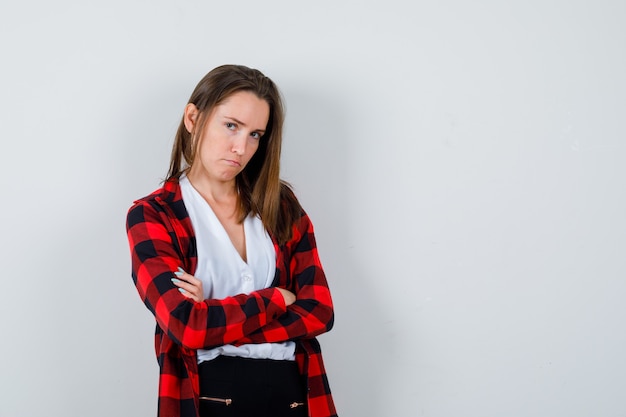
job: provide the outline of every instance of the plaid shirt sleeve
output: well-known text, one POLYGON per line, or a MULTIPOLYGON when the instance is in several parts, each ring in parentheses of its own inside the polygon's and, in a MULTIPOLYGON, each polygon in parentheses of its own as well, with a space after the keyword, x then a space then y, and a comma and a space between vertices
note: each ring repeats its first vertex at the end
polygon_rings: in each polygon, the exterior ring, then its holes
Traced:
POLYGON ((334 321, 334 314, 333 305, 327 281, 319 258, 312 224, 308 216, 304 212, 302 216, 293 228, 293 238, 284 246, 277 249, 277 278, 274 284, 292 290, 296 295, 296 302, 287 307, 287 311, 274 320, 248 335, 238 340, 237 343, 251 343, 280 342, 288 340, 309 339, 328 331, 332 328, 334 321))
POLYGON ((154 315, 159 326, 175 343, 190 349, 199 349, 232 343, 263 327, 285 313, 286 309, 284 298, 276 288, 268 288, 245 295, 241 294, 220 300, 208 299, 198 303, 183 296, 171 280, 179 266, 185 268, 185 262, 179 243, 186 231, 172 220, 176 216, 168 216, 165 209, 153 200, 139 200, 129 211, 127 218, 127 234, 131 250, 132 266, 132 276, 140 296, 148 308, 154 315))

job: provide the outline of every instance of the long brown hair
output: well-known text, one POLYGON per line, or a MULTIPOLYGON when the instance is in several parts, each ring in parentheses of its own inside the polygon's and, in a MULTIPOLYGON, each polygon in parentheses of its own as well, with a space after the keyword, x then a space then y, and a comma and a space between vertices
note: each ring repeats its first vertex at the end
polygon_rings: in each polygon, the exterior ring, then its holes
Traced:
POLYGON ((167 179, 177 178, 194 163, 199 141, 212 109, 234 93, 241 91, 250 91, 268 103, 270 109, 267 127, 256 152, 244 169, 236 178, 239 195, 239 221, 243 221, 248 214, 252 213, 260 217, 267 231, 276 238, 281 245, 291 238, 293 221, 300 215, 301 208, 288 184, 280 179, 280 158, 282 142, 282 130, 284 118, 284 109, 280 92, 274 82, 258 70, 239 65, 224 65, 216 68, 203 77, 192 93, 188 102, 194 104, 198 110, 198 117, 192 133, 187 130, 182 119, 175 137, 167 179))

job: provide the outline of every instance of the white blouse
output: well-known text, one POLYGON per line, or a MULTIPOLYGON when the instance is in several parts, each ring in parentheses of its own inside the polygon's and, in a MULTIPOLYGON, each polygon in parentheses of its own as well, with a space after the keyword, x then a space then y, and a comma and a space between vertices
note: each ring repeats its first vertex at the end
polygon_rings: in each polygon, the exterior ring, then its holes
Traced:
MULTIPOLYGON (((266 231, 259 217, 250 215, 243 221, 247 259, 247 263, 243 260, 231 241, 226 231, 209 205, 193 186, 185 175, 179 179, 183 200, 195 232, 198 257, 198 263, 194 276, 203 282, 204 298, 222 299, 226 297, 244 293, 245 294, 271 286, 275 274, 276 262, 276 255, 273 243, 266 231)), ((289 341, 280 343, 249 344, 240 346, 226 345, 207 350, 202 349, 198 350, 198 363, 215 358, 220 355, 263 359, 294 360, 295 343, 289 341)))

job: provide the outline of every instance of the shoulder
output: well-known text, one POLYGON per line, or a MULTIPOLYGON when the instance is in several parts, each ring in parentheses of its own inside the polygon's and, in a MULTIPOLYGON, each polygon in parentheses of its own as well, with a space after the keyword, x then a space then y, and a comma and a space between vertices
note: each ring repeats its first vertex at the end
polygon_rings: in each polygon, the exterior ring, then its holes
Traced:
POLYGON ((186 218, 188 215, 183 202, 179 183, 177 178, 173 178, 164 182, 163 186, 157 189, 149 194, 134 201, 132 205, 128 210, 127 219, 129 226, 134 223, 146 221, 146 213, 155 214, 165 212, 171 217, 186 218))
POLYGON ((134 201, 133 206, 148 204, 155 202, 165 202, 170 203, 175 202, 178 200, 182 200, 182 194, 181 192, 178 178, 172 178, 165 181, 162 186, 149 194, 134 201))
POLYGON ((301 241, 304 237, 313 235, 313 225, 309 216, 300 203, 292 187, 287 183, 283 182, 281 189, 281 203, 283 212, 289 212, 291 221, 291 237, 289 240, 290 245, 301 241))

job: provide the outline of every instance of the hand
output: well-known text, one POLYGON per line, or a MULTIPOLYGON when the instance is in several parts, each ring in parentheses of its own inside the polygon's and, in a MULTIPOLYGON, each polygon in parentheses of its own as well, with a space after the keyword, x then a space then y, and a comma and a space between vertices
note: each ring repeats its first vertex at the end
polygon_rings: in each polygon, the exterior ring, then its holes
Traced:
POLYGON ((177 278, 173 278, 172 281, 179 289, 181 293, 186 297, 191 299, 197 302, 202 302, 204 299, 202 281, 187 273, 183 269, 179 267, 175 274, 177 278))
POLYGON ((296 297, 294 293, 285 289, 276 287, 281 293, 283 296, 286 306, 288 306, 294 303, 296 299, 296 297))

